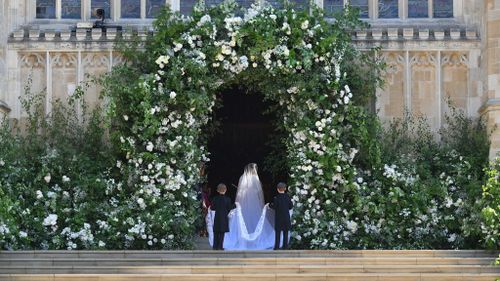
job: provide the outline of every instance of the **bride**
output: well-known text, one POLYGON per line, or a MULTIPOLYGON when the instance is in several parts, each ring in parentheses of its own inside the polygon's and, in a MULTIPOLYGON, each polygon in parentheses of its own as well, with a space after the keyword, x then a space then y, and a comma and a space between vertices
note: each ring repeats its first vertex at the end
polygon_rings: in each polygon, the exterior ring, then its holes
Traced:
MULTIPOLYGON (((274 226, 270 223, 274 222, 274 211, 264 204, 264 198, 261 183, 257 171, 257 165, 254 163, 249 163, 244 169, 243 175, 240 177, 237 189, 236 202, 236 208, 229 213, 229 231, 225 234, 223 247, 227 250, 253 250, 272 249, 274 245, 274 226)), ((213 244, 213 227, 214 212, 210 211, 207 215, 206 219, 209 236, 209 244, 213 244)))
POLYGON ((258 222, 261 216, 261 213, 264 207, 264 197, 260 180, 257 171, 257 165, 254 163, 250 163, 244 168, 244 172, 239 181, 235 202, 240 204, 242 216, 246 225, 247 230, 250 234, 255 231, 258 222))

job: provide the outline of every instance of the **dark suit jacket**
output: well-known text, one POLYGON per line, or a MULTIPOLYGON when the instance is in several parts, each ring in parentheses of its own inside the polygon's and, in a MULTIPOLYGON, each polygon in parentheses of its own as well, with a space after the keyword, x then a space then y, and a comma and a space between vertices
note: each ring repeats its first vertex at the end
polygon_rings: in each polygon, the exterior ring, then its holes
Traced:
POLYGON ((236 206, 232 203, 230 198, 226 196, 218 194, 213 198, 211 206, 211 210, 215 211, 215 215, 213 229, 214 232, 229 232, 228 215, 231 209, 234 209, 236 206))
POLYGON ((286 231, 290 230, 291 226, 289 211, 293 206, 291 199, 288 194, 284 193, 278 193, 278 195, 274 197, 273 202, 268 206, 275 210, 275 230, 280 231, 286 231))

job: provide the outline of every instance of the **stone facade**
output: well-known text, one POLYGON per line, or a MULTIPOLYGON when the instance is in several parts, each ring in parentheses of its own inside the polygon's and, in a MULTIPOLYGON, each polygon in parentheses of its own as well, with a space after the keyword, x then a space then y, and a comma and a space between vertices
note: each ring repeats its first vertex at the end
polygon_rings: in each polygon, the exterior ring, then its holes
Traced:
MULTIPOLYGON (((382 120, 387 121, 400 117, 409 112, 426 117, 434 130, 444 125, 445 115, 449 110, 449 104, 462 109, 471 117, 486 116, 491 130, 500 122, 500 0, 452 0, 452 18, 432 18, 433 0, 429 0, 429 18, 409 18, 408 0, 399 0, 398 18, 388 19, 379 19, 379 0, 366 0, 368 5, 367 21, 372 25, 368 30, 355 32, 355 42, 361 50, 374 46, 382 46, 380 57, 385 60, 388 66, 384 74, 386 82, 385 87, 377 91, 376 109, 382 120)), ((19 98, 23 95, 25 86, 30 80, 32 92, 46 91, 46 111, 50 111, 51 101, 69 95, 91 75, 101 75, 123 60, 113 49, 114 40, 120 36, 127 38, 134 33, 146 37, 152 20, 147 18, 144 11, 146 0, 141 0, 141 17, 137 19, 120 19, 120 0, 111 0, 111 25, 123 27, 122 31, 110 27, 104 32, 99 29, 75 28, 78 22, 93 22, 90 16, 91 0, 82 0, 82 14, 79 20, 61 19, 61 11, 57 12, 54 19, 36 19, 36 0, 5 0, 0 3, 0 24, 4 32, 0 32, 0 115, 21 119, 26 116, 21 109, 19 98)), ((500 149, 500 131, 495 131, 492 136, 491 157, 500 149)), ((91 105, 98 103, 98 86, 88 89, 87 102, 91 105)), ((164 2, 178 11, 181 0, 169 0, 164 2)), ((316 0, 317 5, 327 5, 325 0, 316 0)), ((61 0, 56 0, 56 8, 60 8, 61 0)))

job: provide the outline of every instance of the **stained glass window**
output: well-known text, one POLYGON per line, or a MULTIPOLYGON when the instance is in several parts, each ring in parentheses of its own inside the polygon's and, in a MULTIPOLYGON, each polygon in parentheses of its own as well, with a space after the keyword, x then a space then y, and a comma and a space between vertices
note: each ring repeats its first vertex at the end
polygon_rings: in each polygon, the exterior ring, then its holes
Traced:
POLYGON ((398 0, 379 0, 378 4, 378 8, 379 18, 398 18, 399 15, 398 10, 398 0))
POLYGON ((165 0, 147 0, 146 3, 146 17, 149 18, 155 18, 161 9, 165 4, 165 0))
POLYGON ((408 17, 413 18, 426 18, 429 16, 428 5, 428 0, 408 0, 408 17))
POLYGON ((76 19, 80 19, 81 17, 81 0, 61 0, 61 9, 62 7, 61 16, 63 18, 76 19))
POLYGON ((91 8, 93 12, 92 13, 92 18, 96 18, 95 12, 94 11, 99 8, 104 9, 105 14, 105 18, 110 18, 111 14, 110 13, 110 0, 91 0, 91 8))
POLYGON ((141 12, 141 5, 140 0, 121 0, 121 18, 140 18, 141 12))
POLYGON ((453 0, 433 0, 433 17, 436 18, 452 18, 453 16, 453 0))
POLYGON ((368 18, 369 14, 368 4, 368 0, 350 0, 350 5, 355 8, 359 9, 361 19, 362 18, 368 18))
POLYGON ((324 0, 324 11, 329 15, 341 12, 343 8, 343 0, 324 0))
POLYGON ((46 18, 44 19, 51 18, 55 18, 55 0, 37 0, 36 3, 36 18, 46 18))

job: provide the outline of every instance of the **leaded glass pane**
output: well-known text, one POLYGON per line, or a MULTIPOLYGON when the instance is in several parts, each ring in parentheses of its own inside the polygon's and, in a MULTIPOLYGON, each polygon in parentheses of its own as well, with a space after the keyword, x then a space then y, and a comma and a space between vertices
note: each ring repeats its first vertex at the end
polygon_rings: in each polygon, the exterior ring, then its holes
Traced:
POLYGON ((81 17, 81 0, 61 0, 61 9, 62 7, 61 16, 63 18, 76 19, 80 19, 81 17))
POLYGON ((91 8, 93 12, 92 13, 92 18, 96 18, 94 11, 99 8, 104 9, 105 14, 105 18, 110 18, 110 0, 91 0, 91 8))
POLYGON ((378 9, 379 14, 379 18, 398 18, 399 13, 398 12, 398 0, 379 0, 379 11, 378 9))
MULTIPOLYGON (((153 18, 157 16, 161 9, 165 4, 165 0, 147 0, 146 3, 146 17, 149 18, 153 18)), ((182 3, 183 0, 181 0, 182 3)))
POLYGON ((341 12, 343 9, 343 0, 324 0, 324 10, 327 15, 329 15, 341 12))
POLYGON ((433 0, 433 17, 436 18, 452 18, 453 16, 453 0, 433 0))
POLYGON ((192 12, 193 8, 197 1, 198 0, 180 0, 180 13, 184 15, 190 15, 192 12))
POLYGON ((121 18, 140 18, 140 7, 141 5, 140 0, 121 0, 121 18))
POLYGON ((368 18, 369 14, 368 4, 368 0, 350 0, 350 3, 351 7, 358 8, 360 13, 360 17, 363 18, 368 18))
MULTIPOLYGON (((302 10, 306 8, 308 8, 308 0, 288 0, 289 3, 292 3, 294 9, 297 10, 302 10)), ((284 8, 283 7, 283 0, 268 0, 267 2, 271 4, 274 7, 278 9, 284 8)))
POLYGON ((413 18, 426 18, 429 16, 428 11, 428 0, 408 0, 408 17, 413 18))
POLYGON ((37 0, 36 3, 36 18, 46 18, 44 19, 51 18, 55 18, 55 0, 37 0))

